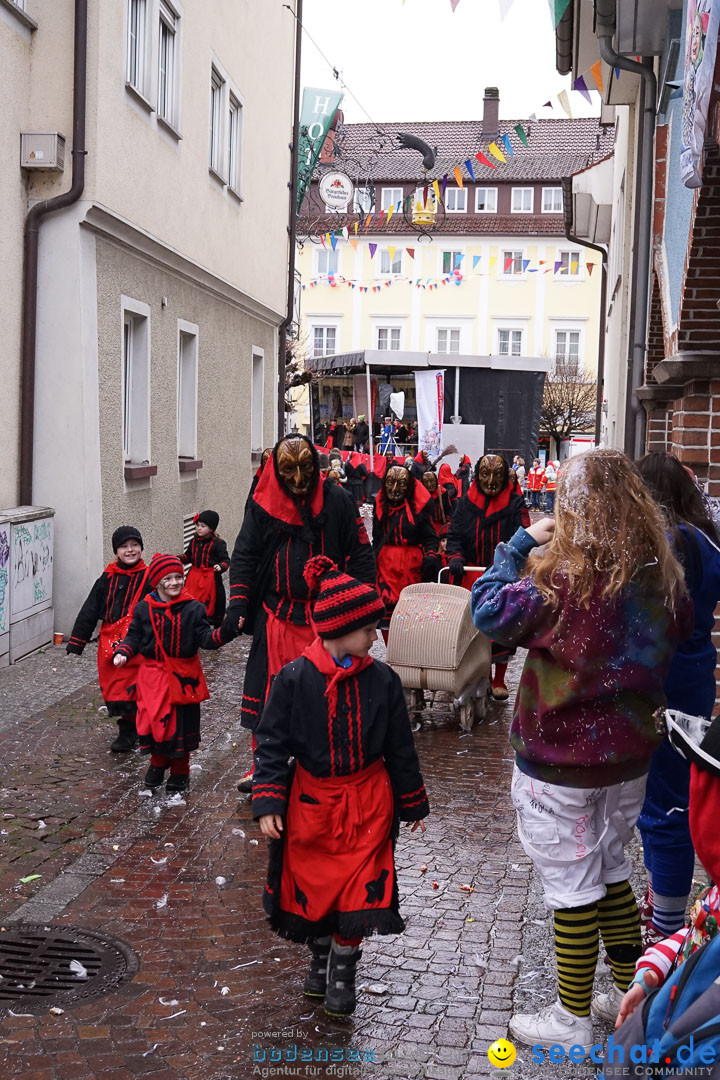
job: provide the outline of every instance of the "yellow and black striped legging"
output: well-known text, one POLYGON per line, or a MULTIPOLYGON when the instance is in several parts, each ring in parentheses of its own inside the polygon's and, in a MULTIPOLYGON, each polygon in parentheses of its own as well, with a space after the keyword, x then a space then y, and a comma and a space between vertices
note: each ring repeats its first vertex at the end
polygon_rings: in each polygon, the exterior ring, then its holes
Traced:
POLYGON ((607 885, 607 895, 598 902, 575 908, 555 910, 554 915, 555 944, 558 972, 559 998, 568 1011, 581 1016, 589 1016, 593 985, 599 950, 598 931, 601 936, 610 961, 614 983, 622 992, 627 989, 635 969, 635 962, 642 951, 639 915, 636 901, 628 881, 607 885))

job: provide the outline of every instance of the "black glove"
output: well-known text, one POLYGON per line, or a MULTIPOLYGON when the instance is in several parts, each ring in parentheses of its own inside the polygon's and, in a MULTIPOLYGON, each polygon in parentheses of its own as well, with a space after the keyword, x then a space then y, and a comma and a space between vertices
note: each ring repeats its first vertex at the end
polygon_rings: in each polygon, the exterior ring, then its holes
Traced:
POLYGON ((84 647, 84 645, 79 645, 69 642, 67 643, 66 650, 67 655, 82 655, 84 647))
POLYGON ((421 580, 427 583, 436 581, 440 564, 440 560, 437 553, 431 553, 424 556, 421 566, 421 580))
POLYGON ((464 575, 464 563, 462 557, 457 555, 450 558, 448 565, 450 570, 450 575, 452 584, 460 586, 464 575))

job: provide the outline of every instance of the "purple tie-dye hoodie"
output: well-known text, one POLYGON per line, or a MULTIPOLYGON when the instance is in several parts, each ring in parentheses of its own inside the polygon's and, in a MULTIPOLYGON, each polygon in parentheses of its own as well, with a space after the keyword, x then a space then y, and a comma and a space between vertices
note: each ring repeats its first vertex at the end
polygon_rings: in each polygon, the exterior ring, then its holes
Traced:
POLYGON ((471 609, 475 627, 503 645, 525 647, 528 652, 517 695, 510 737, 519 769, 540 780, 569 787, 604 787, 640 776, 648 771, 653 751, 661 739, 652 714, 665 703, 663 684, 676 645, 692 633, 692 603, 687 596, 679 601, 673 614, 650 574, 640 575, 615 599, 600 598, 601 580, 587 610, 575 604, 560 588, 557 607, 546 603, 531 576, 520 578, 527 556, 537 544, 523 527, 507 542, 497 546, 493 564, 472 587, 471 609))

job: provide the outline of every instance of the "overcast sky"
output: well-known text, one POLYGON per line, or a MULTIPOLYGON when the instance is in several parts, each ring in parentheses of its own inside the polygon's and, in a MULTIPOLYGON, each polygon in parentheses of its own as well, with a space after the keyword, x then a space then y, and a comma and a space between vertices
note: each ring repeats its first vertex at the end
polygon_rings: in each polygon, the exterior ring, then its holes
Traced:
MULTIPOLYGON (((514 0, 507 17, 501 23, 498 0, 460 0, 453 15, 450 0, 377 0, 304 0, 302 86, 336 87, 331 69, 308 38, 308 32, 333 66, 337 67, 348 88, 342 106, 346 122, 367 121, 368 115, 376 122, 481 119, 484 86, 497 86, 500 91, 500 117, 524 119, 534 113, 542 117, 565 116, 556 100, 553 111, 541 106, 571 84, 569 77, 563 78, 555 70, 555 44, 548 0, 514 0)), ((577 92, 570 95, 574 116, 599 114, 599 95, 594 91, 592 107, 577 92)))

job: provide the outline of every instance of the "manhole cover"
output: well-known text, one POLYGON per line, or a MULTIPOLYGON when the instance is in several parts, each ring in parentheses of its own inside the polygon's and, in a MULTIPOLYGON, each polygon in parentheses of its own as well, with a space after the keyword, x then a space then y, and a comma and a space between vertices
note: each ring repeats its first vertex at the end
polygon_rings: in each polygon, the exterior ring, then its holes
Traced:
POLYGON ((19 1012, 42 1011, 52 1006, 96 996, 111 990, 138 971, 138 959, 126 944, 116 939, 109 939, 87 930, 65 926, 19 924, 0 931, 0 1012, 9 1009, 19 1012))

